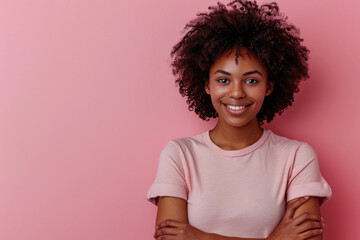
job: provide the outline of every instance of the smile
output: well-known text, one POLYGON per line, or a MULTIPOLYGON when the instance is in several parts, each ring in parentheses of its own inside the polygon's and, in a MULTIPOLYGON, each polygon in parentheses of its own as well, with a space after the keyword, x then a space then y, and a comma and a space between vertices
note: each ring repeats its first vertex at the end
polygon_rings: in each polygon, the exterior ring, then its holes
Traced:
POLYGON ((226 107, 232 110, 241 110, 245 108, 247 106, 238 106, 226 105, 226 107))
POLYGON ((240 106, 228 105, 224 104, 228 109, 232 110, 237 111, 241 110, 250 106, 251 104, 244 105, 240 106))
POLYGON ((251 102, 250 104, 238 105, 223 104, 226 108, 227 112, 233 115, 235 115, 239 116, 244 114, 249 108, 252 104, 251 102))

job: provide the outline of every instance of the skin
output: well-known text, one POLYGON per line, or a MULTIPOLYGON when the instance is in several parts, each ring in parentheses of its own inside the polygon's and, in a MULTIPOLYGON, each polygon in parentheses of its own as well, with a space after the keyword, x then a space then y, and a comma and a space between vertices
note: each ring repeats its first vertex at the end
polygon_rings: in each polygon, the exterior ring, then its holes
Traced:
POLYGON ((235 51, 224 53, 215 61, 209 72, 209 79, 205 84, 205 92, 210 95, 212 103, 219 116, 217 124, 214 129, 210 131, 210 136, 213 142, 224 150, 235 150, 244 148, 256 142, 262 135, 262 129, 257 120, 256 116, 260 109, 266 96, 272 93, 273 87, 273 83, 268 83, 267 78, 268 74, 265 66, 252 53, 250 56, 246 50, 242 50, 238 60, 238 65, 235 61, 235 51), (240 115, 229 114, 226 105, 249 105, 246 111, 240 115))
MULTIPOLYGON (((158 211, 154 236, 155 239, 160 240, 251 240, 248 238, 230 237, 204 232, 190 225, 187 218, 187 202, 183 199, 168 197, 160 197, 158 201, 158 211)), ((282 220, 269 237, 265 239, 265 240, 286 240, 311 239, 315 240, 322 239, 321 229, 322 225, 322 219, 320 215, 319 200, 315 197, 311 197, 308 199, 300 198, 292 200, 287 204, 287 208, 284 216, 282 220)), ((251 239, 254 240, 264 240, 264 239, 251 239)))
MULTIPOLYGON (((210 95, 212 103, 219 116, 217 124, 210 132, 210 137, 213 142, 224 150, 238 150, 249 146, 257 141, 262 135, 263 131, 258 122, 256 116, 260 109, 265 99, 273 91, 273 84, 267 81, 268 75, 266 68, 256 56, 245 49, 242 49, 241 54, 238 58, 238 65, 235 61, 235 51, 228 51, 221 55, 214 63, 209 71, 209 78, 205 85, 205 92, 210 95), (236 113, 228 110, 228 105, 237 106, 246 106, 245 108, 236 113)), ((246 238, 228 237, 216 234, 204 232, 192 226, 188 222, 187 207, 187 202, 183 199, 171 197, 160 197, 158 201, 158 208, 154 238, 158 240, 247 240, 246 238)), ((287 203, 286 211, 282 220, 270 236, 265 240, 288 240, 305 239, 322 240, 322 221, 319 200, 317 197, 293 199, 287 203)))

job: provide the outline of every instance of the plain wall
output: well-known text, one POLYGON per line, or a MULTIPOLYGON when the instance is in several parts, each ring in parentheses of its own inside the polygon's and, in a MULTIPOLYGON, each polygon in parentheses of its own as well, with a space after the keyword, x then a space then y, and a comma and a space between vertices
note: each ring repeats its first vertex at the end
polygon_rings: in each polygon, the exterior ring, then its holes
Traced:
MULTIPOLYGON (((160 151, 170 139, 198 134, 212 127, 216 121, 204 122, 187 109, 186 101, 179 94, 169 67, 171 47, 180 39, 183 26, 198 13, 217 1, 193 0, 122 1, 108 0, 1 0, 0 16, 0 239, 9 240, 131 239, 136 240, 152 239, 156 207, 146 200, 146 193, 155 178, 160 151)), ((318 153, 322 173, 332 188, 334 197, 321 208, 326 223, 324 237, 328 240, 347 240, 360 239, 359 226, 360 179, 359 174, 359 125, 360 27, 359 2, 347 0, 342 1, 328 0, 279 0, 279 6, 301 30, 301 34, 310 50, 310 79, 304 82, 293 106, 282 115, 266 126, 278 134, 308 142, 318 153)))

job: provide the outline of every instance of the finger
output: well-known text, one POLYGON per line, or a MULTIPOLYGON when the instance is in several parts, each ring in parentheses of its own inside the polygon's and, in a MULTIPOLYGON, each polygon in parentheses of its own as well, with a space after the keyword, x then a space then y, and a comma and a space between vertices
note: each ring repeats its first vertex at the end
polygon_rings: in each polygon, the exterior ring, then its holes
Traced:
POLYGON ((154 238, 156 238, 160 236, 167 235, 178 235, 179 233, 179 229, 177 228, 168 227, 164 227, 155 231, 154 238))
POLYGON ((320 235, 322 233, 322 229, 312 229, 314 230, 310 230, 299 234, 300 238, 302 239, 306 239, 316 236, 320 235))
POLYGON ((298 233, 302 233, 310 230, 321 229, 322 229, 323 225, 321 222, 313 221, 306 221, 296 228, 296 232, 298 233))
POLYGON ((299 225, 306 221, 311 221, 322 222, 322 220, 321 216, 318 215, 305 212, 306 213, 303 213, 295 218, 294 219, 293 223, 296 225, 299 225))
POLYGON ((185 223, 170 219, 166 219, 168 220, 165 220, 159 224, 158 223, 157 229, 160 229, 164 227, 180 227, 184 226, 185 223))
POLYGON ((297 199, 295 199, 297 200, 287 205, 286 211, 284 217, 287 218, 292 218, 294 214, 296 209, 299 207, 309 199, 309 197, 302 197, 297 199))

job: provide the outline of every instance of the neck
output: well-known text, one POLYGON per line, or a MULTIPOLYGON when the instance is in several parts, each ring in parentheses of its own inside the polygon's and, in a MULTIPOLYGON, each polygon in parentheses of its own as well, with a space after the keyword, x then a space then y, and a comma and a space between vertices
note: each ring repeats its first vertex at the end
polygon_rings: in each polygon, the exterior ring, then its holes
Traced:
POLYGON ((235 127, 224 124, 219 120, 214 129, 210 130, 210 137, 213 142, 221 148, 225 150, 238 150, 249 146, 253 144, 261 138, 263 131, 258 122, 256 118, 255 120, 248 123, 247 125, 239 127, 235 127))

